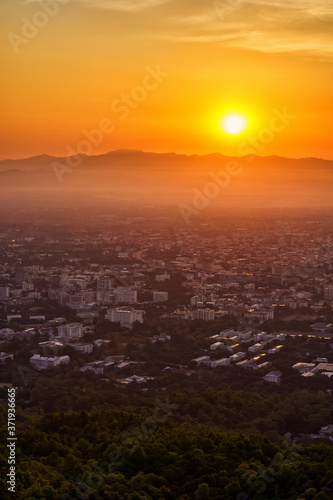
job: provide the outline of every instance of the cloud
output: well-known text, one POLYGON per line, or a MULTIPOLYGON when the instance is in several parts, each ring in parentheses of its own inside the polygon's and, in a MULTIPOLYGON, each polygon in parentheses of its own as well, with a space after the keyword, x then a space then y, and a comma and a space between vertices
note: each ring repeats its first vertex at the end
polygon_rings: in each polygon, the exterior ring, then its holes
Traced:
POLYGON ((190 10, 188 0, 181 0, 179 4, 177 23, 183 26, 182 33, 169 31, 170 39, 191 43, 218 43, 225 46, 241 48, 271 53, 294 53, 300 55, 329 59, 333 59, 333 45, 332 41, 333 25, 333 6, 328 5, 327 0, 269 0, 212 0, 209 8, 207 2, 196 0, 195 9, 190 10), (183 5, 183 11, 179 8, 183 5))
POLYGON ((80 2, 88 7, 93 8, 112 10, 116 11, 123 12, 133 13, 142 11, 161 5, 168 2, 170 0, 79 0, 80 2))
MULTIPOLYGON (((57 0, 70 4, 76 8, 95 9, 103 9, 114 14, 136 14, 135 26, 130 25, 133 33, 137 33, 151 40, 165 40, 192 43, 217 43, 225 46, 272 53, 292 53, 327 59, 333 59, 333 4, 325 0, 57 0), (145 15, 149 10, 154 9, 153 17, 145 15)), ((27 4, 39 0, 25 0, 27 4)))

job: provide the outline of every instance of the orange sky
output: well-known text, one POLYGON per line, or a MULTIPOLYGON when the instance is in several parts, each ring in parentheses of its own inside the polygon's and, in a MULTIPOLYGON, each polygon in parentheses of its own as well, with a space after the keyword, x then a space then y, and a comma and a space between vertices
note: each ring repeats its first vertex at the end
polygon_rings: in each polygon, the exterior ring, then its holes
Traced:
POLYGON ((122 148, 204 154, 218 151, 227 155, 255 154, 297 157, 314 156, 333 159, 332 132, 333 47, 332 38, 333 7, 329 7, 327 1, 239 0, 213 1, 197 0, 54 0, 39 2, 32 0, 2 0, 0 4, 2 69, 1 74, 1 158, 27 157, 43 153, 62 156, 74 151, 96 154, 122 148), (220 117, 233 112, 244 114, 250 126, 239 136, 229 136, 219 127, 220 117))

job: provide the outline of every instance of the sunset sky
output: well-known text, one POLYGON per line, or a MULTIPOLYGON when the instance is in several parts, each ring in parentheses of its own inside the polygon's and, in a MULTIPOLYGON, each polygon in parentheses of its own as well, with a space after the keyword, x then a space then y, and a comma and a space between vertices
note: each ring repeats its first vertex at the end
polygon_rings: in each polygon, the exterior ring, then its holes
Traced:
POLYGON ((332 100, 333 78, 333 4, 327 0, 225 0, 58 0, 39 2, 32 0, 0 0, 1 40, 1 159, 26 157, 44 153, 61 157, 77 150, 82 141, 90 141, 89 155, 124 148, 161 152, 171 151, 188 154, 220 152, 227 155, 243 155, 254 149, 256 154, 295 157, 316 156, 333 160, 333 107, 332 100), (239 114, 245 118, 247 126, 240 134, 228 134, 220 125, 228 114, 239 114), (99 128, 103 131, 89 135, 90 130, 99 128))

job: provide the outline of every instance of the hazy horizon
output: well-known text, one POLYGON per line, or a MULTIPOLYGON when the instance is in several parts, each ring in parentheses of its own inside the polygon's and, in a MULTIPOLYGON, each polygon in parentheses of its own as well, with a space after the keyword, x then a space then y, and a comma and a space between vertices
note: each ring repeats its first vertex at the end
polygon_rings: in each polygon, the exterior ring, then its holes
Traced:
MULTIPOLYGON (((107 155, 111 153, 124 152, 135 152, 150 153, 160 155, 168 155, 174 154, 180 156, 185 156, 189 157, 194 156, 203 156, 220 155, 226 157, 243 158, 248 155, 227 155, 220 151, 214 151, 203 153, 175 151, 170 150, 162 151, 145 150, 133 148, 121 148, 119 149, 113 149, 94 154, 78 153, 76 154, 80 156, 98 157, 107 155)), ((6 157, 0 158, 0 162, 27 160, 42 157, 47 157, 61 159, 72 156, 70 155, 59 156, 44 151, 31 156, 15 157, 6 157)), ((299 160, 308 159, 317 159, 327 161, 333 161, 333 158, 325 158, 322 156, 284 156, 276 154, 266 155, 255 154, 258 158, 266 158, 277 157, 287 159, 299 160)))

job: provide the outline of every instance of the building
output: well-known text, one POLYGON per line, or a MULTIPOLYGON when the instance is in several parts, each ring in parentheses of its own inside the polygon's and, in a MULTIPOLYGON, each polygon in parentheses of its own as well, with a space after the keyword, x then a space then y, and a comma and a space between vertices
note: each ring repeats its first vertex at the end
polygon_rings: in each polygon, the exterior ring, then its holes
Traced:
POLYGON ((114 290, 114 299, 116 304, 123 303, 136 303, 137 301, 137 291, 130 288, 123 287, 119 287, 114 290))
POLYGON ((315 363, 310 363, 300 362, 295 364, 291 367, 297 370, 301 373, 309 372, 315 368, 315 363))
POLYGON ((97 375, 103 375, 111 372, 115 367, 115 362, 106 360, 104 360, 106 361, 100 360, 88 363, 79 370, 83 372, 88 371, 92 371, 97 375))
POLYGON ((202 357, 195 358, 190 361, 196 362, 199 365, 203 365, 210 366, 211 364, 210 356, 200 356, 202 357))
POLYGON ((148 381, 149 380, 154 380, 154 377, 142 376, 132 375, 134 376, 132 376, 125 378, 119 378, 118 377, 117 382, 124 384, 128 384, 134 382, 139 383, 143 383, 148 381))
POLYGON ((15 334, 14 330, 13 330, 9 328, 5 328, 0 330, 0 339, 12 340, 14 338, 15 334))
POLYGON ((273 382, 279 384, 281 383, 281 379, 282 373, 281 371, 273 371, 271 372, 270 372, 263 377, 264 380, 268 382, 273 382))
POLYGON ((318 357, 314 360, 313 361, 313 362, 320 363, 328 363, 328 358, 324 357, 318 357))
POLYGON ((263 323, 264 321, 273 320, 274 318, 274 308, 268 309, 255 309, 253 308, 246 311, 245 317, 250 321, 256 320, 260 323, 263 323))
POLYGON ((261 343, 257 343, 252 346, 248 348, 248 350, 249 352, 254 353, 258 352, 263 349, 264 346, 261 343))
POLYGON ((333 300, 333 286, 331 285, 324 288, 324 298, 329 300, 333 300))
POLYGON ((168 292, 162 291, 153 291, 153 301, 154 303, 158 303, 167 302, 168 300, 168 292))
POLYGON ((169 341, 171 340, 171 336, 164 333, 162 333, 158 335, 154 335, 152 338, 152 343, 160 342, 164 342, 169 341))
POLYGON ((89 363, 79 369, 83 372, 88 371, 92 371, 96 374, 104 374, 104 361, 100 360, 101 361, 96 361, 89 363))
POLYGON ((236 332, 237 335, 239 340, 242 341, 249 340, 251 338, 252 334, 252 330, 246 330, 244 331, 236 332))
POLYGON ((8 361, 6 360, 13 360, 14 356, 13 354, 8 354, 4 352, 1 352, 0 355, 0 364, 4 364, 8 361))
POLYGON ((333 363, 320 363, 311 371, 316 372, 322 371, 329 372, 333 372, 333 363))
POLYGON ((278 345, 280 346, 276 346, 268 350, 268 354, 277 354, 283 347, 283 345, 278 345))
POLYGON ((252 370, 256 370, 258 369, 258 365, 251 359, 249 360, 245 359, 245 360, 240 361, 236 363, 236 365, 243 368, 252 370))
POLYGON ((221 342, 215 342, 215 343, 210 345, 210 350, 214 351, 215 350, 220 348, 223 347, 223 343, 221 342))
POLYGON ((84 294, 77 294, 73 295, 69 295, 67 298, 67 306, 73 309, 78 309, 82 308, 84 300, 83 295, 84 294))
POLYGON ((215 311, 207 308, 205 309, 198 309, 194 312, 193 316, 195 320, 196 319, 207 321, 211 321, 215 319, 215 311))
POLYGON ((332 331, 332 327, 333 325, 330 323, 318 323, 311 325, 312 330, 316 331, 314 332, 325 333, 329 331, 332 331))
POLYGON ((170 280, 170 275, 165 273, 165 274, 156 275, 155 278, 155 280, 159 282, 163 282, 167 280, 170 280))
POLYGON ((102 278, 97 280, 97 290, 110 290, 112 286, 113 282, 114 281, 110 278, 102 278))
POLYGON ((213 368, 221 366, 229 366, 230 364, 230 359, 228 358, 223 358, 216 360, 212 360, 210 364, 211 367, 213 368))
POLYGON ((0 299, 7 298, 9 297, 9 287, 7 286, 0 286, 0 299))
POLYGON ((41 356, 38 354, 34 354, 30 359, 30 363, 38 370, 49 369, 63 364, 67 364, 71 361, 70 360, 69 356, 51 357, 47 357, 41 356))
POLYGON ((246 357, 246 353, 244 352, 238 352, 229 357, 231 358, 228 359, 230 360, 230 363, 235 362, 236 362, 240 361, 246 357))
POLYGON ((205 295, 200 294, 198 295, 192 296, 190 299, 190 304, 193 306, 197 306, 199 304, 204 304, 206 301, 207 300, 205 295))
POLYGON ((59 336, 65 339, 65 340, 74 341, 80 340, 83 336, 83 325, 80 323, 68 323, 70 324, 60 325, 58 328, 58 332, 59 336))
POLYGON ((112 297, 110 290, 106 289, 100 289, 96 291, 96 298, 97 302, 102 303, 104 302, 107 303, 111 302, 111 295, 112 297))
POLYGON ((94 348, 94 344, 86 343, 84 344, 67 344, 69 345, 75 349, 77 351, 83 354, 87 354, 92 353, 94 348))
POLYGON ((237 351, 238 348, 240 348, 240 344, 237 343, 229 346, 227 346, 227 350, 230 352, 234 352, 237 351))
POLYGON ((105 319, 106 319, 112 322, 119 322, 121 326, 127 327, 131 328, 134 322, 137 321, 143 324, 143 318, 144 310, 137 310, 132 307, 119 307, 113 308, 108 310, 105 319))
POLYGON ((256 333, 254 336, 254 340, 257 342, 263 340, 267 340, 267 339, 269 336, 267 332, 259 332, 261 333, 256 333))
POLYGON ((220 332, 220 336, 223 337, 234 338, 237 340, 246 340, 250 338, 252 334, 252 330, 237 331, 232 328, 230 328, 220 332))

